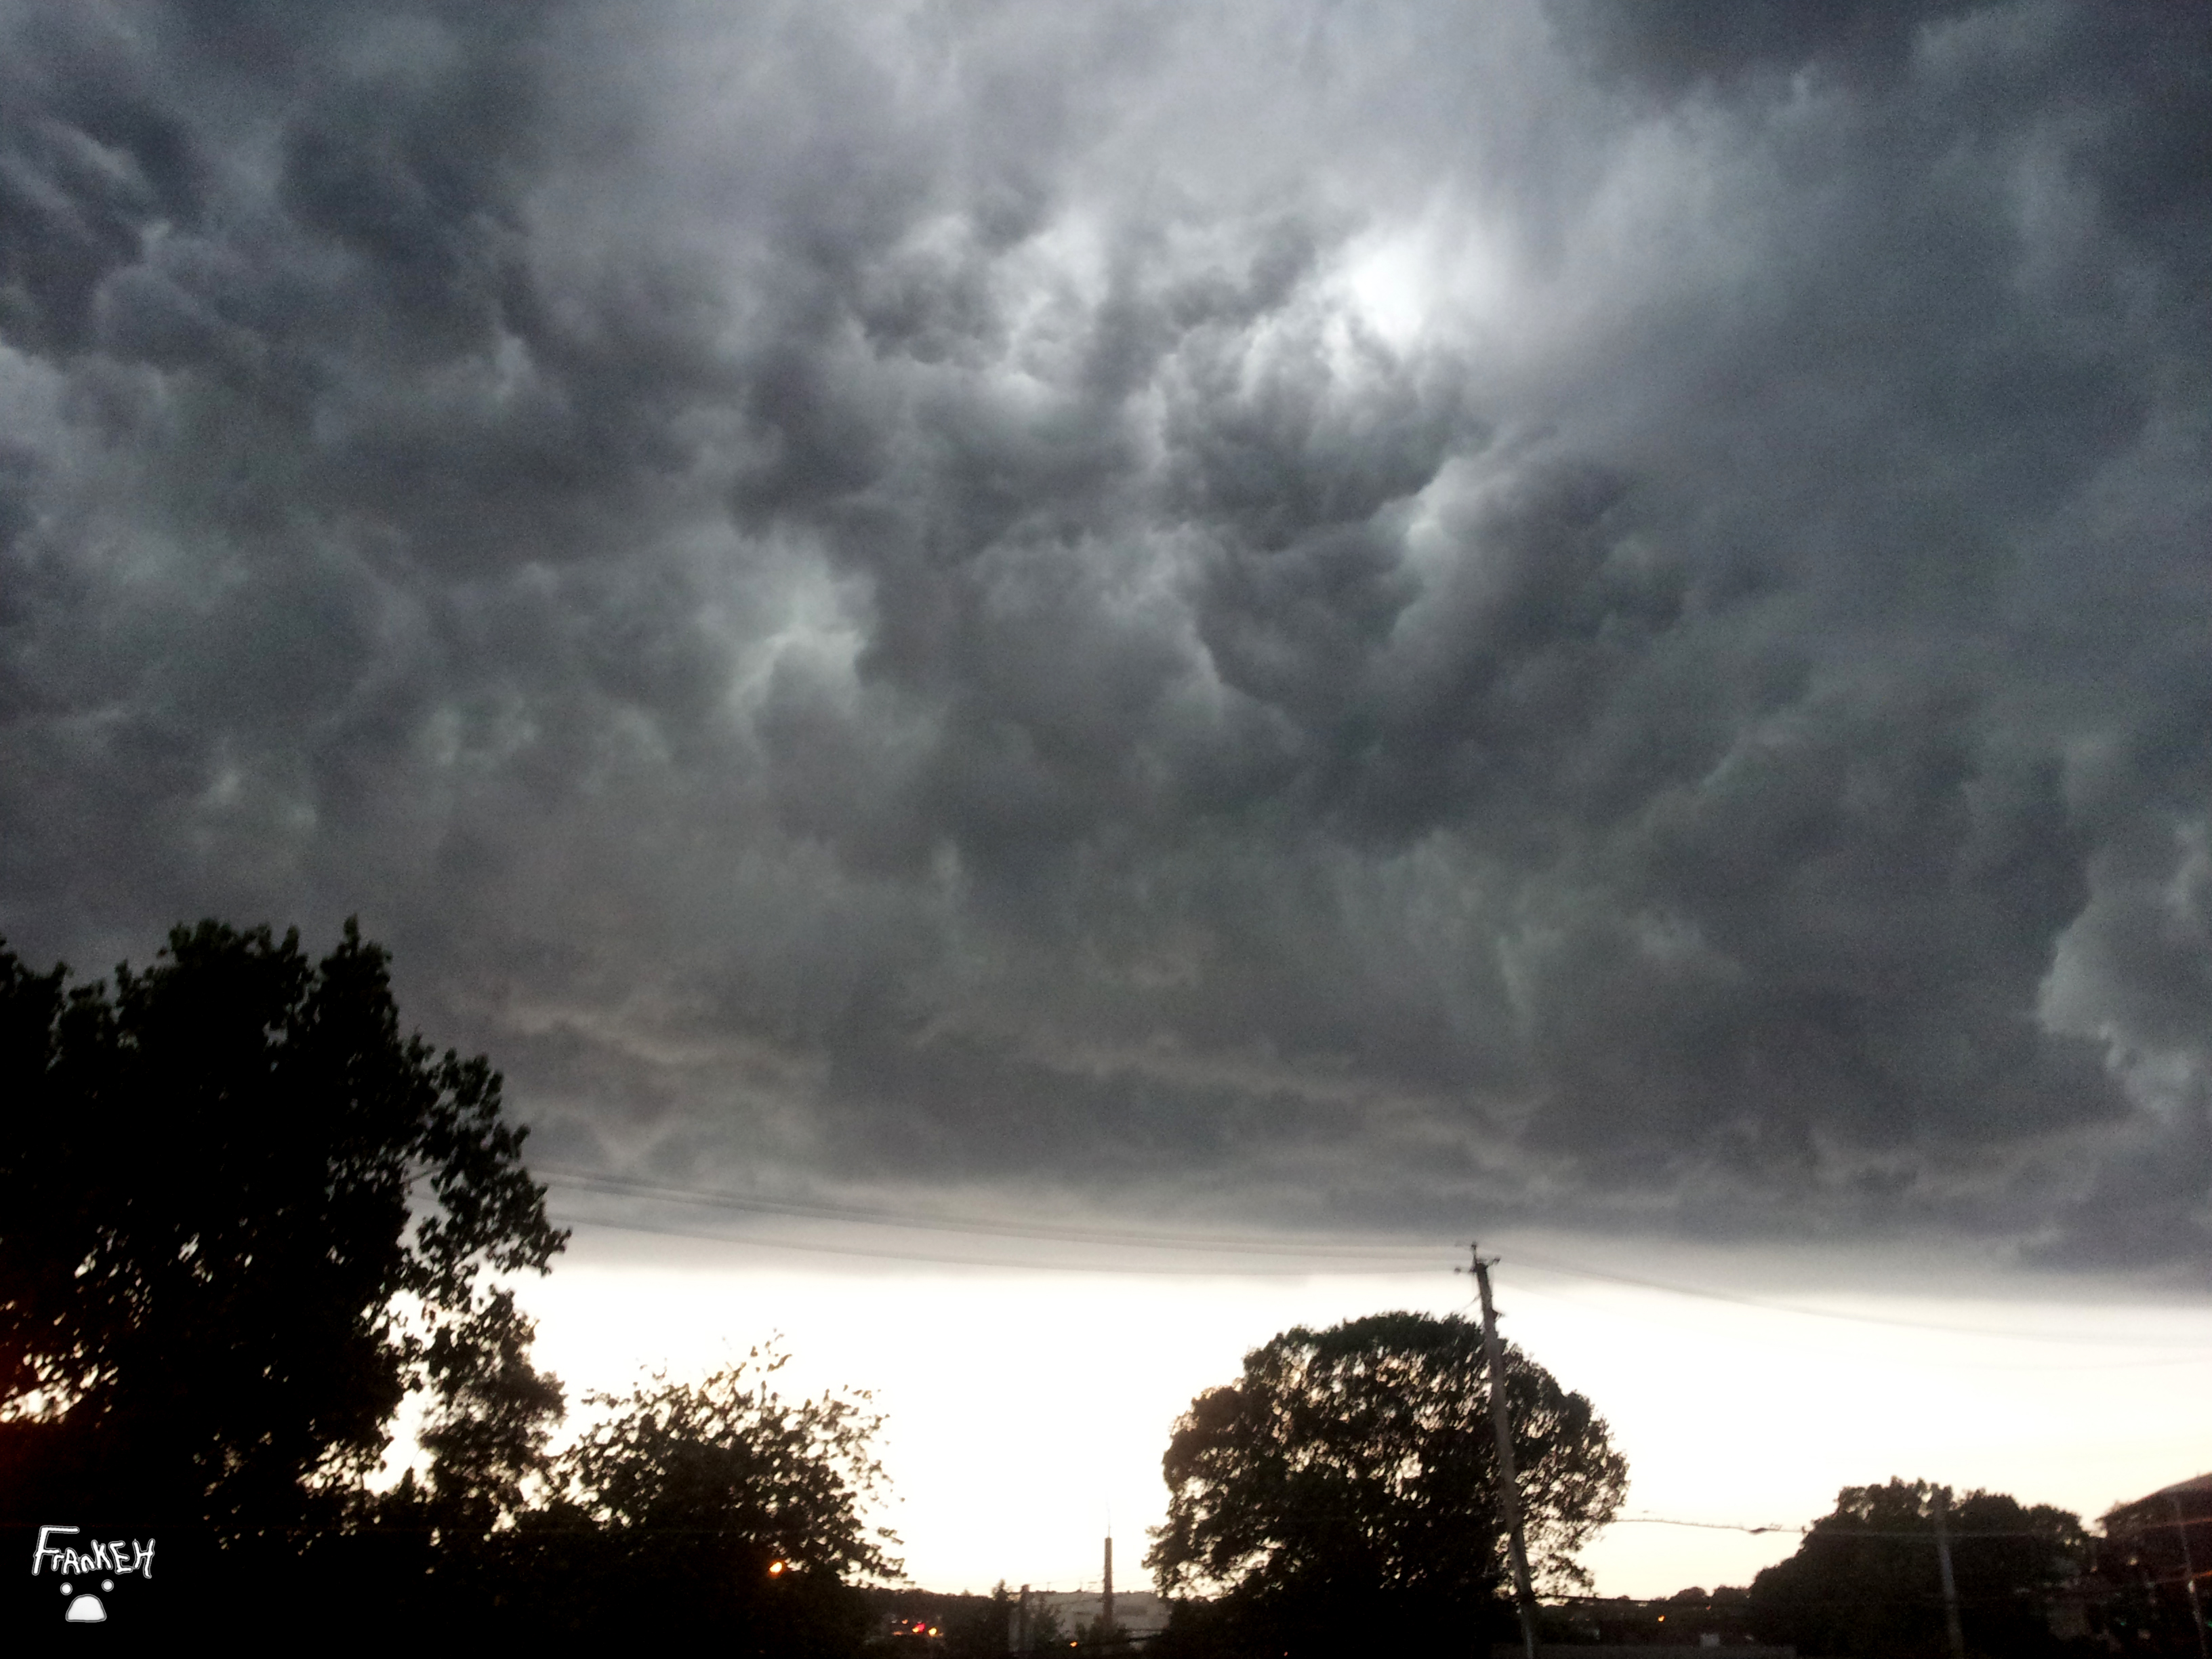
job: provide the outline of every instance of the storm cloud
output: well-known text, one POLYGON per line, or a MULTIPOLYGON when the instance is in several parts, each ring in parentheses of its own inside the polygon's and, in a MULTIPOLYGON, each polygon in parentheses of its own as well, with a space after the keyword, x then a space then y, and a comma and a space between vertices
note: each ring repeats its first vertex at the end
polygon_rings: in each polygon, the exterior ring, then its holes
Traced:
POLYGON ((2201 1266, 2212 1252, 2212 15, 2201 7, 1294 4, 276 4, 0 9, 0 925, 18 951, 96 971, 203 913, 330 931, 349 912, 397 950, 404 1006, 438 1037, 489 1050, 555 1163, 728 1188, 1391 1231, 1494 1217, 1711 1234, 1929 1229, 2056 1264, 2201 1266))

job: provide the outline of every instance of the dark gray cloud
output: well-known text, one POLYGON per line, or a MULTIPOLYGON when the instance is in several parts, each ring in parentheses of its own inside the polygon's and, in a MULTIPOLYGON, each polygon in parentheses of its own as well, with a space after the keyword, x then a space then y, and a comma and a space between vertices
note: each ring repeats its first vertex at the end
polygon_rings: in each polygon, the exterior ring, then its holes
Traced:
POLYGON ((11 6, 0 19, 0 923, 20 949, 100 967, 190 915, 365 923, 397 947, 409 1010, 441 1036, 491 1050, 555 1158, 733 1184, 1393 1228, 1492 1216, 1702 1232, 1952 1232, 2052 1263, 2200 1264, 2212 1250, 2212 468, 2205 281, 2212 275, 2212 28, 2201 9, 1999 4, 1708 11, 1650 5, 1098 8, 592 5, 11 6))

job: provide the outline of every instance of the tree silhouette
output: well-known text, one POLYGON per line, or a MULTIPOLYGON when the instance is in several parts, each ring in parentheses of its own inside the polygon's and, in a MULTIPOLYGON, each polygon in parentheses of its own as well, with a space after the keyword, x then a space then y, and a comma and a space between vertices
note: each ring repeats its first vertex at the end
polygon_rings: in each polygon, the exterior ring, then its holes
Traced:
POLYGON ((987 1596, 963 1596, 947 1607, 943 1622, 945 1651, 950 1659, 1006 1659, 1014 1647, 1016 1599, 1001 1579, 987 1596))
POLYGON ((501 1287, 466 1318, 444 1325, 430 1340, 425 1367, 435 1396, 416 1438, 428 1456, 430 1489, 428 1512, 442 1531, 478 1540, 524 1504, 526 1482, 550 1468, 545 1450, 551 1427, 563 1414, 564 1395, 558 1381, 536 1370, 528 1356, 535 1325, 519 1311, 511 1291, 501 1287))
MULTIPOLYGON (((1817 1521, 1794 1556, 1758 1574, 1749 1596, 1753 1629, 1765 1639, 1792 1643, 1804 1654, 1936 1659, 1948 1652, 1935 1521, 1936 1489, 1929 1482, 1893 1480, 1886 1485, 1844 1488, 1833 1513, 1817 1521)), ((1948 1520, 1963 1632, 1972 1654, 2030 1656, 2066 1651, 2048 1617, 2053 1597, 2078 1579, 2087 1559, 2088 1542, 2077 1516, 2047 1505, 2026 1506, 2005 1494, 1974 1492, 1949 1504, 1948 1520)))
MULTIPOLYGON (((1434 1639, 1488 1618, 1504 1573, 1504 1529, 1495 1503, 1495 1454, 1480 1328, 1457 1318, 1390 1312, 1316 1332, 1295 1328, 1246 1356, 1240 1382, 1200 1395, 1176 1424, 1163 1466, 1170 1492, 1168 1516, 1146 1559, 1164 1592, 1212 1594, 1216 1607, 1181 1621, 1187 1650, 1324 1650, 1333 1640, 1434 1639)), ((1540 1578, 1555 1586, 1584 1582, 1573 1554, 1620 1507, 1626 1468, 1589 1401, 1507 1344, 1504 1378, 1532 1559, 1540 1578)))
POLYGON ((829 1393, 794 1403, 779 1397, 769 1381, 789 1359, 771 1347, 691 1385, 656 1378, 624 1395, 593 1395, 589 1402, 612 1413, 584 1433, 563 1460, 563 1472, 586 1509, 615 1528, 647 1536, 668 1532, 713 1537, 726 1549, 757 1558, 761 1573, 780 1562, 787 1571, 884 1578, 897 1577, 901 1565, 884 1552, 894 1534, 866 1528, 859 1509, 885 1481, 870 1446, 883 1420, 867 1408, 867 1395, 829 1393))
MULTIPOLYGON (((0 945, 0 1412, 15 1421, 18 1463, 65 1468, 70 1501, 153 1522, 204 1522, 226 1540, 336 1521, 386 1447, 395 1412, 411 1389, 431 1391, 431 1481, 453 1513, 486 1525, 533 1461, 561 1405, 558 1386, 528 1366, 529 1328, 507 1294, 483 1288, 484 1272, 543 1271, 563 1243, 519 1156, 526 1131, 502 1119, 499 1078, 488 1064, 402 1036, 385 952, 349 921, 336 951, 311 963, 296 937, 208 922, 174 930, 152 967, 71 987, 65 967, 35 974, 0 945)), ((41 1483, 14 1482, 19 1504, 41 1483)))
POLYGON ((749 1650, 788 1654, 845 1652, 856 1645, 868 1614, 854 1582, 896 1578, 901 1564, 886 1553, 896 1535, 866 1525, 861 1506, 885 1484, 870 1445, 882 1422, 860 1393, 785 1401, 770 1383, 787 1358, 769 1347, 695 1384, 654 1378, 623 1395, 592 1395, 587 1403, 605 1412, 559 1461, 556 1499, 524 1522, 511 1547, 517 1582, 529 1583, 552 1624, 571 1631, 703 1636, 749 1650))
POLYGON ((1050 1603, 1039 1599, 1032 1601, 1028 1620, 1026 1644, 1019 1650, 1024 1655, 1040 1655, 1065 1650, 1070 1639, 1066 1622, 1059 1610, 1050 1603))

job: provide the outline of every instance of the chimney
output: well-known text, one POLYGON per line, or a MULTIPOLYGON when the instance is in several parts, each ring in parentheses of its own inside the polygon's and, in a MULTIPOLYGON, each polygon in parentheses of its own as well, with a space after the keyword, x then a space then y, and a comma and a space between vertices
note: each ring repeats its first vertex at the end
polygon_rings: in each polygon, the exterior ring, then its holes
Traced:
POLYGON ((1111 1642, 1115 1621, 1113 1571, 1113 1540, 1110 1532, 1104 1538, 1103 1602, 1101 1618, 1101 1636, 1103 1640, 1111 1642))

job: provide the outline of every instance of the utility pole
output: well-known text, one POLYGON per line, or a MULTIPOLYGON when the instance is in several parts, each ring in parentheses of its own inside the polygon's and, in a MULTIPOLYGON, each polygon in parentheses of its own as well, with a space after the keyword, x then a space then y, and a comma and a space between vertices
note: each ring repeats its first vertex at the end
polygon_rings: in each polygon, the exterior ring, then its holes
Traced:
POLYGON ((1937 1486, 1932 1493, 1932 1507, 1945 1615, 1947 1638, 1952 1659, 1965 1659, 1965 1647, 1951 1553, 1948 1521, 1948 1488, 1937 1486))
POLYGON ((2189 1523, 2185 1516, 2179 1492, 2170 1492, 2168 1496, 2173 1512, 2179 1540, 2188 1605, 2201 1659, 2208 1654, 2208 1632, 2189 1536, 2189 1523))
POLYGON ((1498 1504, 1507 1527, 1510 1562, 1526 1659, 1539 1659, 1535 1607, 1527 1556, 1506 1395, 1506 1386, 1486 1262, 1471 1245, 1472 1271, 1477 1279, 1482 1316, 1485 1358, 1488 1378, 1489 1412, 1497 1447, 1498 1504))

